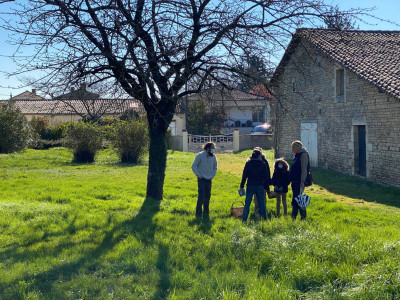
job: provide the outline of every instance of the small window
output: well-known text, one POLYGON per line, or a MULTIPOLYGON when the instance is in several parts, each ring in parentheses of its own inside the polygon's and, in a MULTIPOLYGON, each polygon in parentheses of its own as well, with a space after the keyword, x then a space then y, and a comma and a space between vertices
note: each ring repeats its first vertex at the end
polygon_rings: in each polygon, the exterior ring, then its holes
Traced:
POLYGON ((344 94, 345 89, 344 88, 344 71, 343 69, 339 69, 337 70, 336 71, 336 96, 343 96, 344 94))

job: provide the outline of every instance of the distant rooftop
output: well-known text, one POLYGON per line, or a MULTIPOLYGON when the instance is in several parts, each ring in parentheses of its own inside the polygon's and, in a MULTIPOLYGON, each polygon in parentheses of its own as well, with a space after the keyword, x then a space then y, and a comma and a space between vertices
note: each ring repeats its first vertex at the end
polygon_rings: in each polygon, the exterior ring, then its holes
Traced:
POLYGON ((34 89, 30 92, 31 91, 26 91, 13 97, 10 98, 13 100, 44 100, 45 98, 40 96, 36 94, 36 90, 34 89))
POLYGON ((88 100, 84 101, 80 100, 16 100, 15 105, 20 109, 23 114, 30 115, 42 114, 47 115, 77 114, 76 113, 84 114, 88 112, 88 110, 93 111, 103 111, 107 114, 119 114, 128 109, 140 110, 141 106, 138 101, 126 99, 104 99, 88 100))
POLYGON ((255 91, 249 93, 241 91, 237 89, 229 89, 216 86, 212 88, 202 90, 200 93, 193 94, 188 96, 189 100, 198 100, 200 97, 206 100, 219 101, 261 101, 270 100, 271 97, 269 93, 267 95, 265 92, 258 89, 255 91))
POLYGON ((77 89, 71 88, 70 92, 65 94, 60 95, 55 97, 55 99, 67 100, 80 99, 96 99, 100 98, 100 95, 95 93, 89 92, 86 88, 86 84, 81 84, 79 88, 80 89, 77 89))

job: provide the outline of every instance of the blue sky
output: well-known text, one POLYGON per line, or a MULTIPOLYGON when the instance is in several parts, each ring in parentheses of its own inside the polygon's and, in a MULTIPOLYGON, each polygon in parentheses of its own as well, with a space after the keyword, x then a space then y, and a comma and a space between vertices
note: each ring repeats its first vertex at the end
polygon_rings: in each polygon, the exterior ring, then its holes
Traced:
MULTIPOLYGON (((340 9, 347 10, 353 8, 370 8, 375 7, 375 10, 369 13, 378 18, 391 21, 397 24, 381 21, 371 18, 363 17, 367 23, 359 22, 357 24, 360 30, 400 30, 400 19, 399 15, 400 9, 400 0, 379 0, 381 1, 373 0, 329 0, 324 2, 327 4, 338 5, 340 9)), ((2 46, 0 52, 0 99, 8 99, 11 93, 14 96, 26 90, 31 90, 31 87, 24 87, 22 83, 16 78, 8 79, 3 72, 13 70, 14 66, 12 60, 7 57, 15 52, 15 47, 6 44, 8 34, 0 28, 0 43, 2 46)), ((1 9, 5 9, 3 5, 1 9)))
POLYGON ((400 11, 400 1, 398 0, 334 0, 329 1, 324 1, 325 3, 334 5, 338 5, 341 10, 348 10, 352 8, 376 8, 370 14, 378 18, 391 21, 398 24, 392 24, 388 22, 379 21, 379 20, 371 18, 363 17, 369 24, 365 24, 361 22, 358 23, 360 30, 400 30, 400 19, 399 15, 400 11))

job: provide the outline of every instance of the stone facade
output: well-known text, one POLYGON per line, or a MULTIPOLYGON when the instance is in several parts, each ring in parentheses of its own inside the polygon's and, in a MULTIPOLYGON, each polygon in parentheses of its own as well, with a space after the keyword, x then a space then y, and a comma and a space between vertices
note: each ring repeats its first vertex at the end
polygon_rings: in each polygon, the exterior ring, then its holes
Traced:
POLYGON ((336 63, 330 56, 319 50, 308 41, 303 39, 295 47, 276 80, 274 91, 276 99, 275 114, 275 133, 276 155, 288 158, 292 158, 291 145, 292 140, 301 139, 301 122, 308 122, 317 123, 317 165, 334 169, 350 174, 361 175, 379 183, 400 186, 400 121, 398 117, 400 113, 400 101, 394 97, 380 91, 378 87, 361 78, 353 72, 336 63), (366 156, 365 173, 360 171, 358 159, 358 130, 365 127, 365 152, 366 156), (338 77, 341 69, 344 74, 344 94, 338 96, 338 77))

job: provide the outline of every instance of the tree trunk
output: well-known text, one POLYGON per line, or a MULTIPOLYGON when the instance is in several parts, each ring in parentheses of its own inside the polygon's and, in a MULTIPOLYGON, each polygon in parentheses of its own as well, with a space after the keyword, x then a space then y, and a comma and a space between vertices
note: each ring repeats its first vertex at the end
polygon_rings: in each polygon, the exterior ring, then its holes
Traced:
POLYGON ((150 138, 149 157, 148 173, 147 182, 147 198, 151 198, 161 200, 163 196, 163 188, 165 176, 167 154, 166 135, 166 130, 157 130, 157 128, 151 128, 150 126, 149 131, 150 138))

